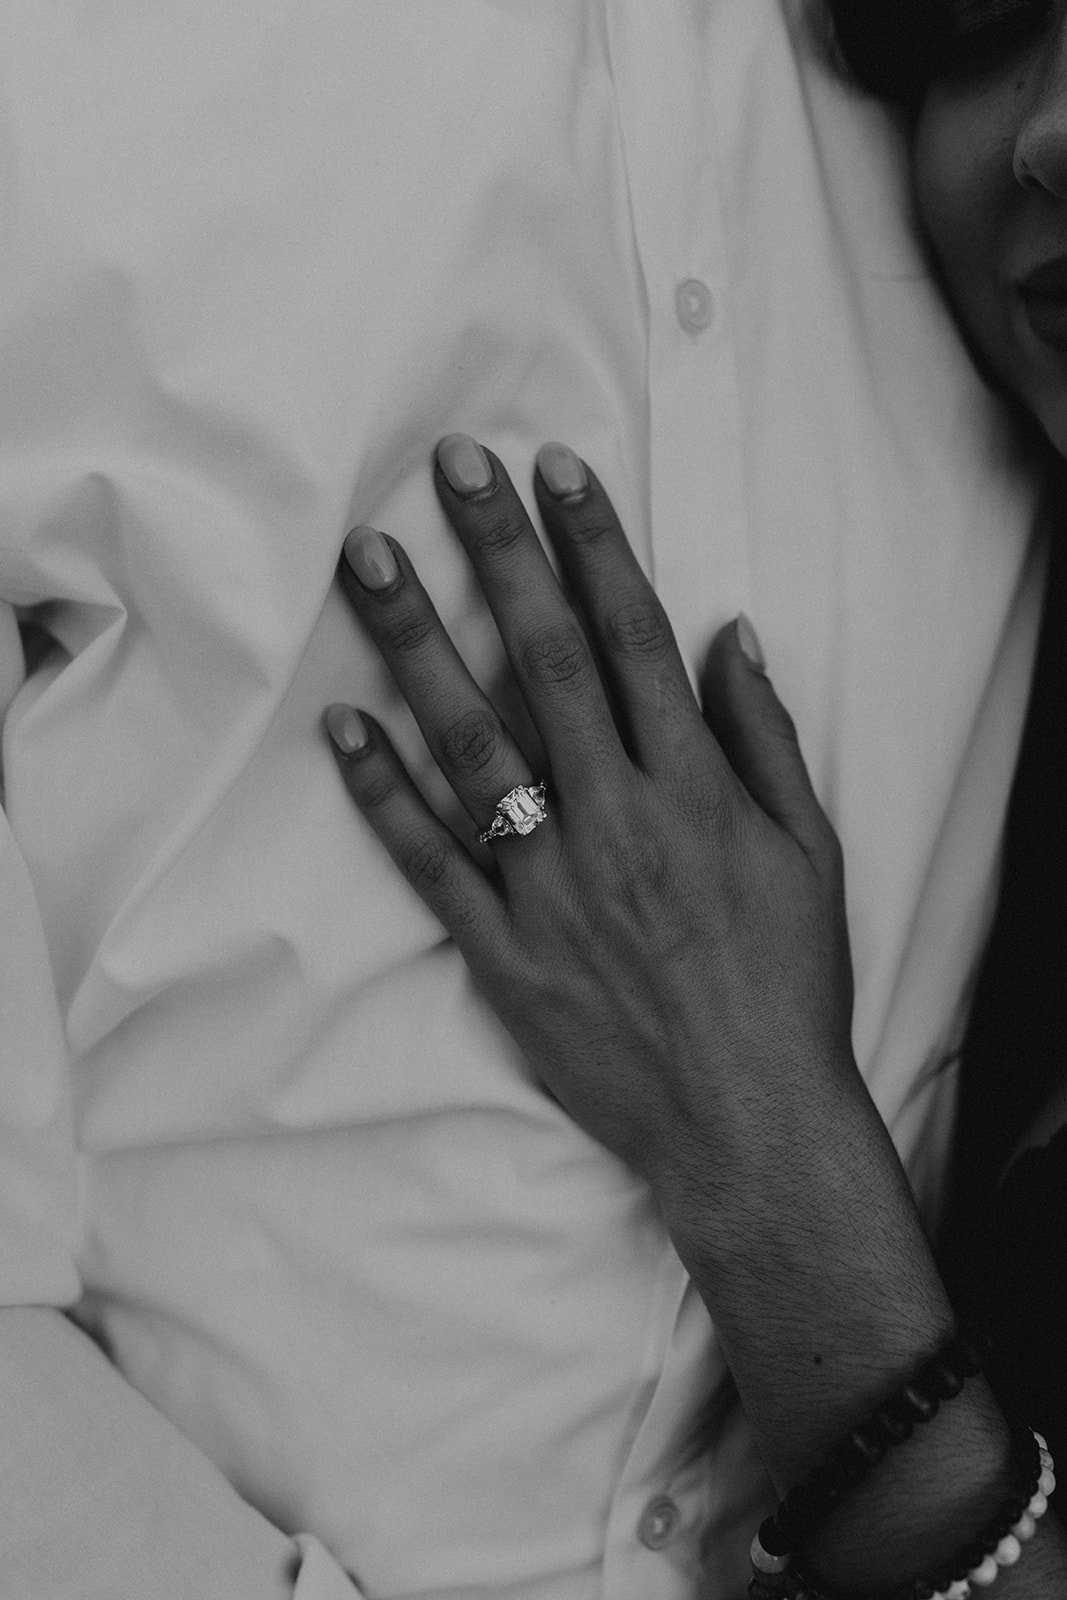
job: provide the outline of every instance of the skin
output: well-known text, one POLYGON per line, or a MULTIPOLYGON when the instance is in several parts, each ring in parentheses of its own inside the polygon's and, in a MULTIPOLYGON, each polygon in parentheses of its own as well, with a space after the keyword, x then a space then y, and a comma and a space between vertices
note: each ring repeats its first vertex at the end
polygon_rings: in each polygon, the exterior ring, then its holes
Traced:
POLYGON ((980 70, 932 85, 916 121, 912 143, 914 183, 919 209, 949 294, 979 354, 995 378, 1034 415, 1059 454, 1067 456, 1067 354, 1042 341, 1029 322, 1019 287, 1031 271, 1051 259, 1067 256, 1067 5, 1060 4, 1033 37, 980 70))
MULTIPOLYGON (((645 1176, 718 1331, 769 1472, 783 1492, 942 1343, 954 1322, 898 1160, 855 1067, 850 1042, 851 991, 839 847, 809 784, 792 725, 765 672, 744 653, 734 624, 714 642, 697 704, 662 609, 630 551, 605 492, 589 469, 585 489, 557 497, 537 472, 537 506, 567 584, 561 589, 501 461, 485 452, 489 484, 459 493, 441 468, 455 444, 439 447, 434 481, 444 509, 479 578, 547 758, 547 771, 532 774, 522 749, 466 671, 400 543, 363 529, 348 538, 340 583, 402 689, 430 747, 478 830, 485 827, 502 792, 545 776, 550 815, 529 837, 498 839, 488 857, 457 839, 424 803, 378 724, 341 706, 326 717, 346 787, 404 874, 437 915, 547 1088, 586 1129, 645 1176)), ((1005 1421, 978 1379, 837 1509, 809 1553, 828 1583, 899 1580, 935 1566, 988 1522, 1005 1496, 1010 1457, 1005 1421)), ((1024 1562, 1002 1579, 1001 1594, 1047 1596, 1050 1575, 1067 1577, 1067 1549, 1049 1517, 1024 1562)))

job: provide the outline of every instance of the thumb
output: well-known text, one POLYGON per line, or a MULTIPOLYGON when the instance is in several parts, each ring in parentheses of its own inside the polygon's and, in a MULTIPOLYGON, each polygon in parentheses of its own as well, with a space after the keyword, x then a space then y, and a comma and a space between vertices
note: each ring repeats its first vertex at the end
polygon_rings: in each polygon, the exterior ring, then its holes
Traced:
POLYGON ((743 614, 719 631, 712 644, 702 677, 702 698, 705 719, 737 774, 756 803, 809 853, 824 850, 835 837, 814 793, 800 749, 793 720, 778 697, 766 672, 762 650, 751 622, 743 614))

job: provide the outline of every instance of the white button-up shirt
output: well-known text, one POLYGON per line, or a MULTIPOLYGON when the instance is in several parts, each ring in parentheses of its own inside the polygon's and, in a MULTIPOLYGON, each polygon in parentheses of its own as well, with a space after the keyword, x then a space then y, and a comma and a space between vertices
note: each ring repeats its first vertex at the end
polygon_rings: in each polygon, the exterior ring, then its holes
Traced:
POLYGON ((0 1172, 0 1291, 8 1303, 74 1303, 128 1377, 284 1529, 314 1536, 371 1596, 426 1600, 678 1600, 718 1588, 753 1479, 736 1436, 693 1461, 692 1420, 723 1372, 714 1337, 642 1184, 566 1119, 473 991, 462 961, 348 804, 319 728, 325 703, 352 700, 382 716, 433 797, 444 793, 393 686, 332 583, 344 531, 363 520, 402 538, 475 671, 496 684, 502 651, 431 490, 430 451, 444 431, 466 429, 496 450, 523 486, 540 442, 563 438, 596 466, 696 668, 715 629, 741 608, 751 615, 847 853, 857 987, 856 1050, 872 1090, 920 1184, 940 1153, 934 1068, 951 1051, 984 922, 1028 674, 1036 595, 1025 561, 1031 506, 994 405, 969 370, 908 229, 898 140, 879 112, 833 82, 796 0, 171 0, 150 7, 9 0, 0 13, 0 592, 11 607, 37 607, 57 651, 23 682, 7 613, 0 1172))

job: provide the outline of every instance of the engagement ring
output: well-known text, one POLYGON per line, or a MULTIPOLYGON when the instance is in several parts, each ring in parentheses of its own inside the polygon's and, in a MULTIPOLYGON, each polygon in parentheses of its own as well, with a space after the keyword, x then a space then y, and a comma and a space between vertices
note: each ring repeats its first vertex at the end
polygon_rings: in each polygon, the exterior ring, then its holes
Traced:
POLYGON ((479 833, 479 842, 486 844, 503 836, 513 834, 523 836, 529 834, 546 818, 547 810, 545 803, 546 785, 541 783, 533 786, 518 786, 505 795, 497 804, 495 817, 489 828, 479 833))

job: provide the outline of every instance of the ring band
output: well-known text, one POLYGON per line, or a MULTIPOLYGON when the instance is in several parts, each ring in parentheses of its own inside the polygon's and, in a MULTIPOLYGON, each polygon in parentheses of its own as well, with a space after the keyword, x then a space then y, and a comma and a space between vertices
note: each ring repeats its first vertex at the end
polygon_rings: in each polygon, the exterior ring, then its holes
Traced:
POLYGON ((507 793, 497 804, 495 817, 489 827, 478 834, 479 843, 487 844, 498 838, 512 834, 524 836, 534 831, 547 816, 547 808, 545 802, 546 786, 543 782, 532 786, 518 786, 507 793))

